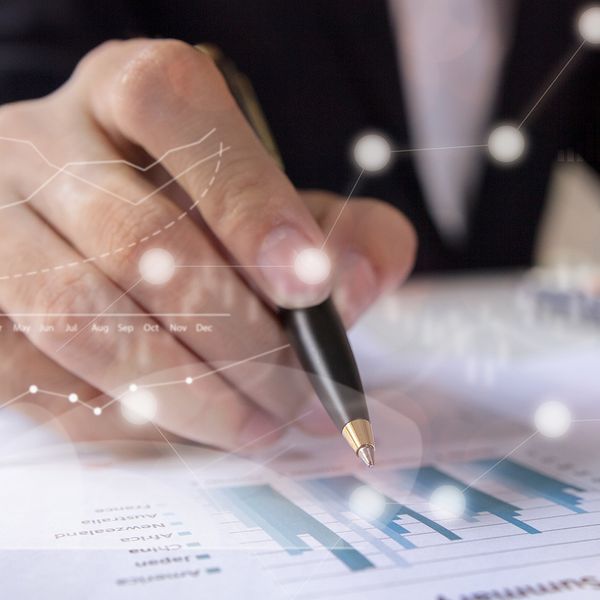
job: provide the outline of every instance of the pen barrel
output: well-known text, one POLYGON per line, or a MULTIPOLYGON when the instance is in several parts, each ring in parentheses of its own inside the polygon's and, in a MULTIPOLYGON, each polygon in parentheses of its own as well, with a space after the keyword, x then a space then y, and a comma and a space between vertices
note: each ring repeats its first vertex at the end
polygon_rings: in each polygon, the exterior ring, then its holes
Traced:
POLYGON ((348 422, 358 419, 369 419, 366 401, 356 362, 344 327, 331 299, 327 299, 321 304, 313 307, 292 310, 282 309, 280 315, 290 340, 303 367, 310 379, 321 402, 335 424, 341 431, 348 422))

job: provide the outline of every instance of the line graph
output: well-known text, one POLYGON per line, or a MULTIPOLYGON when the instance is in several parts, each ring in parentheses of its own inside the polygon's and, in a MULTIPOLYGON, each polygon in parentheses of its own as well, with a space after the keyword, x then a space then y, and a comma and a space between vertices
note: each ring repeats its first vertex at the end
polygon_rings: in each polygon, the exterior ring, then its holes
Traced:
MULTIPOLYGON (((24 144, 32 148, 45 164, 57 171, 24 199, 0 206, 0 211, 30 202, 33 198, 53 180, 61 174, 65 174, 123 201, 135 206, 147 199, 182 176, 187 170, 173 177, 165 184, 149 195, 137 201, 132 201, 72 172, 68 171, 69 167, 74 166, 111 165, 125 165, 144 174, 161 163, 167 157, 174 153, 200 145, 215 132, 217 128, 213 128, 206 134, 199 139, 192 142, 169 149, 158 158, 145 166, 138 165, 126 159, 113 159, 78 161, 70 161, 60 166, 51 161, 32 141, 23 139, 0 136, 0 141, 24 144)), ((221 145, 219 151, 193 164, 190 169, 217 155, 221 156, 224 150, 221 145)))
MULTIPOLYGON (((206 186, 192 203, 175 218, 170 220, 158 229, 144 236, 125 245, 79 261, 75 261, 28 271, 0 275, 0 281, 30 277, 49 273, 67 268, 73 268, 83 264, 96 262, 123 252, 126 250, 145 243, 171 228, 177 223, 194 211, 206 196, 213 185, 220 170, 222 162, 222 156, 231 147, 224 147, 222 142, 219 142, 219 150, 209 157, 215 160, 214 170, 206 186)), ((164 153, 161 159, 173 152, 185 148, 198 145, 217 129, 213 129, 207 134, 195 142, 173 149, 164 153)), ((194 163, 169 181, 169 184, 186 174, 191 170, 206 161, 207 156, 194 163)), ((96 162, 123 163, 129 165, 134 165, 126 160, 112 159, 108 161, 89 161, 96 162)), ((158 159, 146 167, 134 166, 141 171, 147 171, 158 163, 158 159)), ((13 138, 4 138, 0 136, 0 140, 18 141, 24 143, 28 140, 17 140, 13 138)), ((76 164, 81 164, 87 161, 80 161, 76 164)), ((39 150, 32 144, 27 145, 33 145, 39 154, 39 150)), ((93 183, 84 179, 86 183, 93 183)), ((42 189, 41 185, 36 193, 42 189)), ((104 190, 110 194, 110 190, 104 190)))

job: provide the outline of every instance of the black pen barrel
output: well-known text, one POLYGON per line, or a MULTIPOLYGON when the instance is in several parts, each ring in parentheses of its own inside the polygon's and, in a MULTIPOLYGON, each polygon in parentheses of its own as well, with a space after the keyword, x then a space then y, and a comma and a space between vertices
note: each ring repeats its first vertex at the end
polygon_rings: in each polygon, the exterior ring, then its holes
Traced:
POLYGON ((343 324, 330 297, 321 304, 303 309, 281 309, 280 316, 295 351, 304 369, 311 379, 313 385, 324 407, 337 427, 342 430, 348 422, 358 419, 369 419, 367 407, 362 384, 354 356, 343 324))

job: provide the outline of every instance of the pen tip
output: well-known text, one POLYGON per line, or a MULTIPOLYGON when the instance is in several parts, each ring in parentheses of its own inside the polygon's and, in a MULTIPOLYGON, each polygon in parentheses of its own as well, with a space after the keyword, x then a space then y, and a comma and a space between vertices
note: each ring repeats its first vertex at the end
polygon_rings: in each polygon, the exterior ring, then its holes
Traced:
POLYGON ((357 453, 360 459, 369 467, 374 466, 375 462, 374 452, 374 448, 371 444, 360 447, 357 453))

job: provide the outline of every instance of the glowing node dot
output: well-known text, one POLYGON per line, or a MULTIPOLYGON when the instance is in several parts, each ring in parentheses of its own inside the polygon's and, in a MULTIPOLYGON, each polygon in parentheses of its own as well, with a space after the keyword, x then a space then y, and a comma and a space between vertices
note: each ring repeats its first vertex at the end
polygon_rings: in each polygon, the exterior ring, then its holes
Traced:
POLYGON ((586 9, 580 16, 578 20, 578 30, 581 37, 587 42, 593 44, 600 44, 600 6, 593 6, 586 9))
POLYGON ((550 438, 557 438, 563 436, 569 429, 571 425, 571 413, 568 407, 563 403, 557 400, 547 400, 540 405, 535 412, 534 419, 535 426, 539 433, 550 438))
POLYGON ((143 254, 139 262, 139 271, 142 278, 147 282, 153 285, 162 285, 166 283, 173 277, 175 270, 175 260, 171 253, 161 248, 153 248, 143 254))
POLYGON ((349 507, 354 513, 363 518, 370 521, 376 520, 384 514, 386 507, 386 500, 384 496, 369 486, 359 486, 351 494, 349 500, 349 507))
POLYGON ((93 414, 96 416, 100 416, 102 413, 102 408, 98 407, 95 407, 93 410, 93 414))
POLYGON ((325 281, 329 276, 331 272, 331 263, 329 257, 324 251, 317 248, 306 248, 298 253, 294 261, 294 270, 297 277, 304 283, 311 285, 319 284, 325 281))
POLYGON ((190 385, 194 382, 193 381, 192 377, 186 377, 185 382, 186 384, 190 385))
POLYGON ((502 163, 512 163, 521 158, 525 150, 526 142, 524 135, 517 127, 510 125, 501 125, 492 130, 488 139, 488 150, 492 158, 502 163))
POLYGON ((356 142, 354 146, 353 153, 354 159, 358 167, 368 172, 375 172, 380 171, 388 165, 391 157, 391 148, 389 142, 382 136, 378 134, 372 133, 361 136, 356 142))
POLYGON ((135 392, 139 389, 138 388, 137 384, 133 383, 129 385, 129 391, 131 392, 135 392))
POLYGON ((32 386, 29 386, 29 393, 32 394, 36 394, 39 390, 38 386, 34 385, 30 385, 32 386))
POLYGON ((72 393, 68 395, 68 401, 71 403, 77 403, 79 399, 78 395, 76 393, 72 393))
POLYGON ((155 418, 157 411, 157 401, 153 394, 146 390, 142 390, 135 393, 128 394, 123 397, 120 402, 121 412, 124 418, 131 423, 135 425, 140 425, 148 422, 155 418))
POLYGON ((466 507, 466 501, 464 493, 456 487, 451 485, 442 485, 433 492, 430 498, 430 506, 437 519, 455 519, 459 518, 464 514, 466 507))

